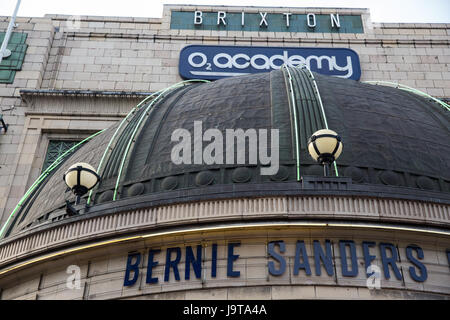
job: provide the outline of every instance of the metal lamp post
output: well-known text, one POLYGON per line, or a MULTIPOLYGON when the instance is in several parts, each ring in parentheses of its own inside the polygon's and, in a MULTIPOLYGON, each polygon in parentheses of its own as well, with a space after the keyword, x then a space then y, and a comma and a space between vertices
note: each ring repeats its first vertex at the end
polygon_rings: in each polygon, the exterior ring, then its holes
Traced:
POLYGON ((329 176, 329 167, 340 155, 342 151, 343 146, 342 139, 335 131, 327 129, 323 129, 315 132, 310 138, 308 142, 308 150, 312 158, 324 166, 324 176, 329 176))
POLYGON ((18 12, 21 1, 22 0, 18 0, 16 4, 16 6, 14 12, 8 25, 6 33, 1 46, 0 49, 0 62, 2 62, 3 58, 7 58, 11 55, 11 51, 7 48, 11 34, 15 24, 15 20, 18 12))

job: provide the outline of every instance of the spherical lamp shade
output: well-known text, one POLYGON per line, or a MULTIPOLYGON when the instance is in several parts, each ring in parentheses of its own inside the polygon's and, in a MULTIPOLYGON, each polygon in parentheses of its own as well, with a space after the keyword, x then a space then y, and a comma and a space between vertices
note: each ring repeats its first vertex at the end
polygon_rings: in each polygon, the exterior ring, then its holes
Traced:
POLYGON ((330 164, 337 159, 340 155, 342 151, 343 146, 341 137, 337 133, 332 130, 327 129, 323 129, 315 132, 311 137, 308 142, 308 150, 312 158, 322 164, 330 164))
POLYGON ((100 178, 93 167, 86 163, 76 163, 69 168, 64 175, 64 180, 67 185, 77 196, 81 196, 93 188, 98 182, 100 178))

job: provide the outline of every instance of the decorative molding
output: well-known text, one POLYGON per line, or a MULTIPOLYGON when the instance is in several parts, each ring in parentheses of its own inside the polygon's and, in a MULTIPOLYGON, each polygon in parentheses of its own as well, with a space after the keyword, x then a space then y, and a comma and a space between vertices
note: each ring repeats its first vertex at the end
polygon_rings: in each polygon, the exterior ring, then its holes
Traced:
POLYGON ((42 96, 46 97, 53 96, 73 96, 96 97, 126 98, 133 97, 133 98, 151 95, 153 93, 147 92, 123 91, 111 91, 89 90, 66 90, 44 89, 21 89, 20 92, 21 97, 24 99, 29 96, 42 96))
POLYGON ((165 227, 189 225, 203 223, 250 220, 275 219, 323 219, 343 221, 347 220, 360 221, 394 222, 399 223, 429 225, 446 229, 450 229, 450 206, 442 204, 403 200, 348 197, 317 196, 289 197, 270 197, 247 199, 233 199, 184 203, 95 216, 79 216, 85 219, 64 221, 22 232, 4 240, 0 245, 0 266, 5 266, 45 252, 59 248, 77 245, 90 240, 135 233, 142 230, 159 229, 165 227))
MULTIPOLYGON (((248 33, 255 33, 255 37, 217 36, 183 35, 144 34, 110 33, 88 32, 71 32, 67 33, 67 36, 73 38, 115 38, 141 40, 151 40, 154 42, 158 40, 177 41, 200 41, 201 43, 215 41, 225 42, 228 41, 237 44, 240 42, 273 42, 271 41, 290 43, 313 43, 346 44, 383 45, 392 44, 392 39, 388 38, 382 39, 375 38, 369 39, 336 39, 332 38, 328 39, 314 38, 284 37, 277 38, 265 37, 259 37, 257 32, 248 31, 248 33)), ((449 45, 450 41, 446 39, 405 39, 401 40, 396 40, 395 44, 410 45, 427 45, 431 46, 436 45, 449 45)))

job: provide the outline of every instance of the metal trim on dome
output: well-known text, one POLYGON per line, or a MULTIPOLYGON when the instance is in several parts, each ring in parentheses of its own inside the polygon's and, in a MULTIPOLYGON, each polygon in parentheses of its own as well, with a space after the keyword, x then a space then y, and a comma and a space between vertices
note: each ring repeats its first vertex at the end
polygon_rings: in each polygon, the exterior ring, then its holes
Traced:
POLYGON ((13 223, 10 227, 6 235, 10 233, 18 218, 21 214, 24 208, 23 204, 27 204, 30 196, 36 196, 41 191, 42 182, 44 182, 47 177, 52 175, 54 173, 52 171, 60 165, 66 160, 68 155, 78 148, 78 147, 101 133, 107 129, 104 129, 84 139, 75 145, 65 152, 60 156, 45 170, 41 174, 30 187, 14 209, 0 230, 0 238, 3 237, 4 231, 8 225, 9 222, 19 208, 20 208, 13 223), (35 193, 37 189, 37 194, 35 193))
POLYGON ((295 141, 295 144, 293 143, 295 147, 296 163, 297 180, 300 181, 300 156, 299 137, 297 110, 296 101, 294 93, 294 90, 292 82, 292 78, 290 74, 289 67, 284 65, 282 71, 286 70, 288 77, 285 76, 285 81, 287 81, 289 85, 288 94, 289 100, 288 100, 292 110, 291 123, 293 118, 294 127, 294 131, 293 133, 295 141))
MULTIPOLYGON (((283 65, 282 71, 285 76, 285 80, 289 85, 288 94, 293 115, 294 131, 295 132, 293 146, 295 150, 297 165, 297 180, 300 180, 300 150, 307 150, 308 140, 313 133, 321 129, 328 129, 325 112, 318 88, 313 75, 311 71, 306 67, 294 68, 283 65)), ((334 164, 336 177, 338 174, 338 169, 335 161, 334 164)))
MULTIPOLYGON (((97 171, 102 173, 100 174, 103 180, 107 180, 116 177, 116 185, 113 192, 113 200, 115 200, 117 192, 117 186, 124 160, 126 156, 126 151, 121 163, 117 162, 119 159, 125 145, 134 140, 133 135, 139 125, 139 120, 148 112, 155 102, 157 102, 167 92, 171 92, 171 90, 177 89, 190 83, 199 82, 210 82, 207 80, 188 80, 186 81, 182 81, 162 90, 156 92, 148 96, 133 108, 120 123, 109 142, 100 161, 97 171), (122 125, 128 121, 127 125, 122 130, 122 125), (102 166, 108 154, 109 154, 103 169, 102 166), (128 118, 132 115, 133 115, 129 121, 128 118), (121 166, 117 168, 118 164, 121 166)), ((87 203, 90 204, 93 191, 92 189, 88 197, 87 203)), ((104 182, 97 187, 97 189, 106 183, 104 182)))
POLYGON ((399 83, 386 81, 364 81, 362 82, 377 85, 381 85, 392 86, 398 89, 406 91, 411 92, 420 96, 428 98, 434 101, 439 104, 445 109, 450 112, 450 105, 445 102, 430 95, 424 92, 419 90, 399 83))
MULTIPOLYGON (((172 91, 176 91, 188 83, 199 82, 208 82, 208 80, 188 80, 176 84, 162 91, 156 98, 151 101, 142 114, 133 130, 133 132, 125 150, 117 176, 116 183, 114 189, 113 201, 117 200, 116 199, 119 185, 122 174, 122 170, 124 166, 125 161, 128 157, 128 152, 131 146, 131 144, 135 142, 135 136, 137 132, 141 125, 142 120, 145 118, 145 115, 149 116, 149 112, 153 106, 155 102, 160 102, 160 97, 162 102, 165 98, 164 94, 169 93, 172 91)), ((183 94, 187 91, 185 89, 182 94, 183 94)))

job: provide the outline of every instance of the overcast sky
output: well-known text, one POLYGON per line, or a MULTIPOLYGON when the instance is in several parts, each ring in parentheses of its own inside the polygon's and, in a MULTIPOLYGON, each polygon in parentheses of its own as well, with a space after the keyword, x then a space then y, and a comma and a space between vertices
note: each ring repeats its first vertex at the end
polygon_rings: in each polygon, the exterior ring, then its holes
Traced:
MULTIPOLYGON (((333 0, 283 0, 279 1, 269 0, 190 0, 186 1, 180 0, 128 0, 124 1, 112 0, 22 0, 18 16, 29 16, 40 17, 47 13, 56 14, 81 15, 115 16, 150 17, 162 17, 162 3, 192 4, 223 5, 268 6, 299 7, 334 7, 357 8, 370 8, 372 21, 377 22, 413 22, 436 23, 450 23, 450 0, 333 0)), ((0 0, 0 16, 11 16, 17 0, 0 0)))

